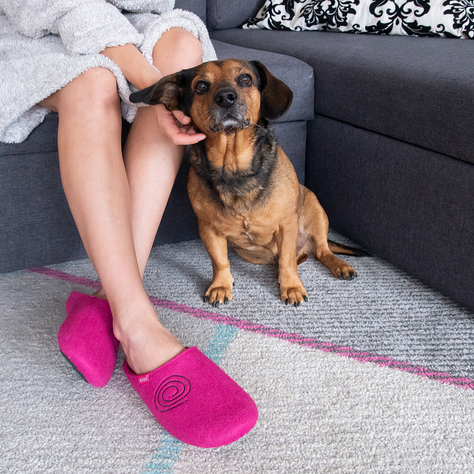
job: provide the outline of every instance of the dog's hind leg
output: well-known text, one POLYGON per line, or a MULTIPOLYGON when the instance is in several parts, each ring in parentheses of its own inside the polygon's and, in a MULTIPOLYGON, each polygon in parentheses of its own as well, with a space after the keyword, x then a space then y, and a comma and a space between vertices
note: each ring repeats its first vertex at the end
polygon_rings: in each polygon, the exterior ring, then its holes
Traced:
POLYGON ((329 222, 326 213, 320 204, 315 194, 303 186, 301 186, 302 199, 303 203, 300 216, 300 231, 304 233, 307 238, 305 246, 302 250, 302 253, 312 253, 315 259, 319 261, 331 270, 332 273, 338 278, 348 280, 352 280, 357 274, 355 270, 348 264, 334 255, 329 246, 328 239, 329 222))

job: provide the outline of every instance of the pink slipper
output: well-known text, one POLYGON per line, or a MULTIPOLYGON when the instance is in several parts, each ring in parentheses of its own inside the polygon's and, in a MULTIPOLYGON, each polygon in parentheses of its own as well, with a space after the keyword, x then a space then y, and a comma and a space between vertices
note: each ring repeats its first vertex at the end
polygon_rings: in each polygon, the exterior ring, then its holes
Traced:
POLYGON ((257 422, 258 412, 256 405, 249 395, 220 368, 195 347, 187 349, 170 361, 153 371, 143 375, 137 375, 131 371, 125 360, 123 368, 127 378, 160 424, 172 435, 185 443, 204 448, 218 447, 229 444, 239 439, 251 430, 257 422))
POLYGON ((67 317, 59 329, 58 336, 58 341, 61 352, 71 364, 87 382, 96 387, 104 387, 111 378, 116 362, 119 344, 113 333, 113 319, 108 301, 88 295, 75 292, 72 292, 66 304, 67 317))

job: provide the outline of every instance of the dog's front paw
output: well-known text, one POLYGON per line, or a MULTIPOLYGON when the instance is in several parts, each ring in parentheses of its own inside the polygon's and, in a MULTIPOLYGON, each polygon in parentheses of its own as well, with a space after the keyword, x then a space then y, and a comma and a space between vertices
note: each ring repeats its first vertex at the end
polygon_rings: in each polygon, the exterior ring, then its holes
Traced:
POLYGON ((283 288, 281 286, 281 301, 288 305, 292 305, 296 307, 300 306, 304 302, 308 302, 308 295, 306 291, 302 285, 300 286, 283 288))
POLYGON ((210 304, 214 307, 219 307, 219 304, 223 303, 224 304, 232 300, 232 287, 225 287, 221 286, 219 287, 215 287, 211 285, 207 291, 204 296, 204 302, 208 302, 210 304))

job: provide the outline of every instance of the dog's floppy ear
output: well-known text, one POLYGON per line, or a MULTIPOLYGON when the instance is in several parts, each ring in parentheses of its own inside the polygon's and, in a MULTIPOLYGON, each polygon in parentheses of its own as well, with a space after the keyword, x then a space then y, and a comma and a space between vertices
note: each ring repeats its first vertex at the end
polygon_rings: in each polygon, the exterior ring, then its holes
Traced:
POLYGON ((141 90, 130 95, 130 102, 135 103, 143 102, 150 105, 163 104, 169 111, 176 110, 180 110, 189 116, 189 110, 192 104, 187 103, 193 98, 187 92, 187 86, 191 79, 192 73, 188 70, 184 70, 174 74, 165 76, 152 86, 141 90))
POLYGON ((251 61, 251 63, 257 70, 260 77, 261 105, 261 115, 265 118, 271 120, 276 120, 287 112, 292 102, 293 94, 290 88, 282 81, 269 72, 265 66, 258 61, 251 61))

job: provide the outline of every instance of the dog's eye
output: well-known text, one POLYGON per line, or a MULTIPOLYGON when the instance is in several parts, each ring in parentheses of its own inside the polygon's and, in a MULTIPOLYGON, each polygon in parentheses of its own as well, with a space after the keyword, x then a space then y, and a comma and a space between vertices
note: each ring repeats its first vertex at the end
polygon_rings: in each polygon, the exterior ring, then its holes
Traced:
POLYGON ((200 81, 196 83, 195 90, 198 94, 202 94, 206 93, 209 89, 209 84, 205 82, 201 81, 200 81))
POLYGON ((242 74, 237 80, 238 84, 243 87, 250 86, 252 85, 252 78, 250 74, 242 74))

